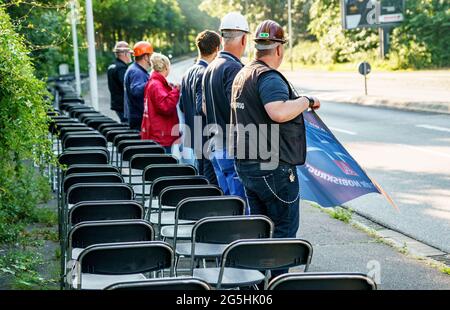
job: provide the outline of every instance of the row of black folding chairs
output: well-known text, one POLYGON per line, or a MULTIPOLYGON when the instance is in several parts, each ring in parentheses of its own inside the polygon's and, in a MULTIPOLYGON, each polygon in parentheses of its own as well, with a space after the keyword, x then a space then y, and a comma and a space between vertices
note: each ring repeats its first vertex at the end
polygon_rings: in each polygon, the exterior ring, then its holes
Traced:
MULTIPOLYGON (((200 287, 210 288, 205 282, 218 288, 250 286, 265 282, 264 288, 268 288, 269 270, 283 269, 305 264, 305 272, 311 260, 312 248, 308 242, 296 239, 272 240, 273 224, 268 218, 260 216, 242 217, 245 203, 237 197, 225 197, 218 187, 208 185, 205 179, 196 175, 195 168, 176 164, 147 164, 141 162, 142 180, 142 201, 145 202, 146 186, 150 191, 145 218, 149 218, 153 225, 144 220, 135 220, 142 217, 144 210, 137 202, 133 202, 134 192, 130 185, 126 185, 122 176, 111 165, 98 166, 94 164, 69 166, 61 185, 63 210, 62 214, 64 234, 68 236, 63 246, 68 249, 64 262, 67 284, 72 288, 94 289, 105 288, 143 288, 157 282, 175 286, 177 279, 145 279, 145 273, 160 271, 163 277, 166 270, 172 276, 181 257, 189 257, 191 261, 190 275, 204 279, 183 279, 200 287), (106 217, 111 216, 111 205, 116 207, 116 215, 126 210, 118 206, 122 204, 133 210, 135 219, 107 221, 99 214, 106 210, 106 217), (196 259, 215 259, 218 267, 194 268, 196 259), (138 269, 131 270, 130 265, 136 266, 136 261, 126 261, 131 257, 143 253, 138 269), (155 225, 160 237, 173 240, 173 247, 162 241, 154 241, 155 234, 155 225), (177 241, 183 239, 192 241, 177 245, 177 241), (98 171, 100 167, 109 168, 108 172, 98 171), (262 255, 256 257, 251 255, 255 250, 262 255), (110 202, 110 198, 123 200, 110 202), (110 181, 106 183, 95 184, 99 181, 110 181), (271 260, 272 264, 267 265, 267 260, 271 260), (93 169, 88 172, 82 169, 93 169), (260 271, 266 271, 265 276, 260 271)), ((127 160, 123 153, 126 148, 119 149, 115 144, 121 173, 127 165, 129 169, 128 181, 132 185, 133 156, 153 156, 153 160, 162 154, 135 154, 127 160)), ((68 163, 80 163, 77 155, 71 160, 66 159, 68 163)), ((73 149, 66 151, 82 152, 87 150, 73 149)))

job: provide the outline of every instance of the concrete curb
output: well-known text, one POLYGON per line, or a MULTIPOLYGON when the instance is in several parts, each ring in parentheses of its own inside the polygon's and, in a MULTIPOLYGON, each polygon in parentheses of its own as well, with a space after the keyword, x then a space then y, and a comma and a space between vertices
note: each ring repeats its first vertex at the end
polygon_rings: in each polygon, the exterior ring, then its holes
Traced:
POLYGON ((356 228, 363 231, 384 243, 396 249, 400 252, 404 254, 420 260, 426 260, 429 264, 437 267, 441 269, 444 268, 450 268, 450 254, 443 251, 402 233, 396 230, 391 229, 361 214, 354 210, 345 206, 341 206, 345 209, 352 211, 352 217, 350 224, 356 228))

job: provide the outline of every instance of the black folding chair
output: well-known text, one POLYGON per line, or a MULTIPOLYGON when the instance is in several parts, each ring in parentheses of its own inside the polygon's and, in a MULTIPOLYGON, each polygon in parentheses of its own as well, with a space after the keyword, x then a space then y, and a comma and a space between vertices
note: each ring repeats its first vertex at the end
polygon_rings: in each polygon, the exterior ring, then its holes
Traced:
POLYGON ((107 118, 103 119, 92 119, 87 121, 86 123, 88 126, 93 128, 97 130, 100 125, 105 124, 114 124, 118 123, 114 120, 112 119, 108 119, 107 118))
POLYGON ((108 142, 112 142, 112 152, 115 157, 113 155, 112 160, 116 159, 115 160, 116 164, 119 165, 118 162, 117 147, 120 142, 124 140, 141 140, 141 136, 139 132, 140 131, 130 130, 114 130, 110 132, 109 132, 106 138, 108 142))
MULTIPOLYGON (((158 231, 160 231, 162 226, 173 225, 175 224, 175 209, 179 202, 185 198, 196 197, 221 196, 223 195, 223 191, 216 185, 188 185, 186 186, 170 186, 161 191, 159 198, 159 208, 157 212, 152 214, 148 211, 150 222, 158 227, 158 231), (174 211, 162 211, 163 205, 166 209, 170 208, 174 211)), ((190 222, 183 222, 184 224, 188 224, 190 222)))
POLYGON ((140 220, 116 220, 114 221, 96 221, 84 222, 73 226, 69 232, 67 237, 61 246, 61 269, 63 272, 62 277, 66 276, 68 269, 74 266, 68 262, 76 259, 81 251, 85 248, 91 245, 105 243, 129 242, 146 241, 152 241, 154 238, 154 231, 152 226, 148 222, 140 220))
POLYGON ((377 285, 371 278, 366 275, 357 273, 309 273, 293 273, 283 274, 271 280, 268 286, 268 290, 344 290, 377 290, 377 285))
POLYGON ((281 270, 304 265, 306 272, 311 261, 313 251, 312 246, 309 242, 299 239, 252 239, 248 240, 239 240, 232 243, 227 246, 222 255, 220 268, 202 268, 194 269, 194 276, 202 279, 218 289, 225 288, 254 286, 264 281, 264 289, 267 289, 269 276, 271 270, 281 270), (265 270, 265 275, 260 272, 265 270))
POLYGON ((69 209, 74 205, 80 202, 87 201, 96 201, 119 200, 134 200, 134 194, 132 189, 129 185, 121 183, 104 183, 100 184, 92 183, 88 183, 86 184, 82 183, 71 186, 68 191, 66 197, 66 202, 69 209))
POLYGON ((133 186, 137 198, 142 198, 143 194, 142 189, 142 175, 143 171, 147 166, 157 164, 178 164, 178 159, 173 156, 169 154, 136 154, 130 157, 128 172, 129 176, 128 183, 133 186))
POLYGON ((72 267, 67 263, 71 260, 76 260, 83 249, 89 246, 97 244, 104 244, 126 242, 154 241, 154 230, 150 223, 142 220, 119 220, 117 221, 86 222, 75 225, 69 232, 68 237, 65 266, 72 267))
POLYGON ((104 289, 109 290, 155 290, 178 291, 198 291, 211 290, 211 287, 205 282, 199 279, 191 278, 165 278, 163 279, 151 279, 139 281, 116 283, 109 286, 104 289))
POLYGON ((68 149, 66 148, 81 147, 91 147, 95 146, 107 148, 106 139, 101 135, 99 134, 94 136, 88 135, 71 135, 68 137, 66 139, 63 143, 63 150, 68 149))
MULTIPOLYGON (((177 246, 178 240, 191 240, 193 227, 195 225, 185 224, 183 226, 183 222, 196 222, 204 218, 210 217, 240 216, 244 215, 246 205, 242 198, 235 196, 215 196, 211 197, 204 197, 186 198, 179 202, 176 208, 175 215, 175 222, 174 226, 164 226, 161 230, 161 235, 164 240, 169 239, 173 239, 173 246, 176 257, 175 266, 175 272, 177 272, 177 267, 180 257, 177 251, 177 246)), ((183 247, 185 253, 191 250, 191 246, 184 242, 183 247)))
POLYGON ((159 144, 152 140, 145 140, 135 139, 132 139, 128 140, 119 140, 117 144, 117 150, 118 154, 122 154, 125 149, 126 148, 130 146, 159 146, 157 145, 159 144))
POLYGON ((110 123, 105 123, 107 124, 103 124, 98 127, 98 131, 103 135, 106 136, 106 134, 108 131, 120 129, 129 129, 129 125, 128 124, 118 123, 114 124, 110 123))
POLYGON ((173 254, 171 247, 167 243, 155 241, 149 242, 139 242, 108 244, 104 244, 89 246, 80 253, 75 264, 76 268, 74 277, 68 277, 70 288, 83 289, 103 289, 115 283, 129 281, 146 280, 145 273, 161 271, 169 267, 170 276, 172 276, 173 270, 172 266, 173 254))
POLYGON ((129 161, 132 156, 140 154, 151 154, 160 155, 165 154, 165 149, 161 146, 154 143, 156 142, 150 141, 136 140, 133 142, 131 141, 127 143, 122 143, 127 140, 120 142, 118 147, 116 149, 118 164, 121 169, 122 173, 126 175, 130 175, 128 170, 129 166, 129 161), (124 146, 124 148, 119 148, 124 146), (126 170, 123 169, 126 168, 126 170))
POLYGON ((101 221, 124 220, 143 219, 144 215, 144 210, 141 204, 133 200, 109 200, 105 201, 86 201, 77 203, 69 210, 68 217, 69 228, 81 222, 94 221, 101 221))
MULTIPOLYGON (((202 185, 209 185, 209 181, 206 177, 198 175, 184 175, 179 176, 170 176, 160 177, 155 180, 150 188, 149 200, 145 201, 145 207, 151 209, 151 211, 155 211, 160 209, 159 204, 159 196, 162 191, 166 188, 172 186, 202 185)), ((166 208, 163 206, 161 206, 161 210, 173 210, 173 207, 166 208)))
POLYGON ((198 175, 196 168, 191 165, 181 164, 156 164, 154 165, 150 165, 145 168, 142 175, 142 193, 144 193, 143 198, 143 204, 144 204, 146 196, 150 193, 152 182, 161 177, 178 176, 191 176, 198 175))
POLYGON ((226 247, 231 243, 237 240, 246 239, 272 238, 274 229, 274 225, 268 217, 260 215, 254 215, 250 216, 229 216, 207 217, 201 219, 197 221, 192 229, 191 242, 187 243, 177 243, 177 258, 182 257, 190 257, 190 273, 193 274, 195 262, 203 259, 203 267, 206 267, 205 259, 215 259, 218 267, 218 261, 226 247))
POLYGON ((76 164, 68 167, 68 169, 63 173, 63 177, 76 173, 98 173, 102 172, 107 173, 107 172, 120 174, 120 172, 118 168, 112 165, 108 164, 76 164))

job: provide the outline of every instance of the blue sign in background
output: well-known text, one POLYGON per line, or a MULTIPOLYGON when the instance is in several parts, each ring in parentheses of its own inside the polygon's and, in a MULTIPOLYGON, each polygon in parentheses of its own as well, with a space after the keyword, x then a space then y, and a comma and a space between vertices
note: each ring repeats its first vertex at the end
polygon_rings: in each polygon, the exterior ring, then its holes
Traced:
POLYGON ((323 207, 332 207, 339 206, 349 201, 366 194, 371 193, 381 193, 378 189, 359 165, 340 143, 315 112, 306 111, 304 115, 306 129, 307 147, 307 156, 305 164, 297 168, 300 179, 301 198, 305 200, 313 201, 319 204, 323 207))

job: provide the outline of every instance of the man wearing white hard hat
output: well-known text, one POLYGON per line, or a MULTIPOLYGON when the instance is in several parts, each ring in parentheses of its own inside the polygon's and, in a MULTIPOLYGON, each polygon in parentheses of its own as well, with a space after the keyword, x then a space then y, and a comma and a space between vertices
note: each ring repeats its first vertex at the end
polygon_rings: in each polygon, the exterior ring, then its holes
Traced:
POLYGON ((231 90, 234 79, 243 66, 240 60, 245 51, 249 29, 248 24, 244 16, 237 12, 232 12, 222 18, 220 28, 220 32, 222 39, 223 49, 214 61, 209 65, 204 74, 202 83, 203 97, 203 110, 206 116, 209 131, 207 133, 211 136, 210 143, 210 158, 214 168, 219 185, 226 195, 236 195, 245 199, 245 192, 242 184, 236 172, 234 162, 234 156, 229 155, 227 148, 226 137, 228 136, 227 129, 230 123, 230 116, 231 90))

